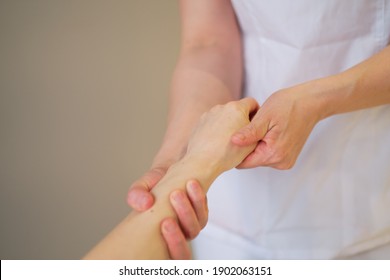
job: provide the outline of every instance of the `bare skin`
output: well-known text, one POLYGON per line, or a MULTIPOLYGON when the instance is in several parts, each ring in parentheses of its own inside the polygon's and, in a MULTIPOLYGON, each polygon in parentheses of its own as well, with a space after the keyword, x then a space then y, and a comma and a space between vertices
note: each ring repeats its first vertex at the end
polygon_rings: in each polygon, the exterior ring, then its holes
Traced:
MULTIPOLYGON (((184 190, 187 182, 194 177, 196 177, 206 193, 211 184, 219 174, 236 166, 254 149, 255 145, 240 147, 235 146, 229 141, 235 132, 249 123, 251 114, 258 109, 257 101, 248 97, 239 101, 231 102, 225 105, 217 106, 202 116, 194 132, 191 136, 186 153, 183 158, 171 166, 164 177, 152 190, 155 200, 153 207, 146 211, 142 212, 133 211, 98 244, 86 255, 84 259, 170 259, 169 249, 161 235, 161 221, 177 219, 168 197, 178 189, 184 190)), ((170 231, 168 222, 162 226, 163 230, 170 231)))
POLYGON ((270 96, 255 115, 250 124, 239 131, 232 137, 232 142, 239 146, 257 143, 256 149, 240 164, 238 168, 250 168, 260 166, 268 166, 279 169, 289 169, 293 167, 307 139, 315 125, 321 120, 338 114, 390 104, 390 45, 380 52, 363 62, 339 74, 312 81, 279 91, 270 96))
MULTIPOLYGON (((171 83, 169 112, 167 128, 162 144, 153 161, 151 168, 140 178, 134 182, 130 188, 127 201, 130 206, 138 211, 144 211, 152 207, 154 200, 151 191, 166 173, 171 166, 182 158, 187 148, 189 137, 201 115, 217 104, 224 104, 230 101, 239 99, 241 94, 243 68, 240 32, 230 0, 217 0, 213 1, 205 0, 180 0, 181 23, 182 29, 181 50, 171 83)), ((180 225, 172 220, 167 220, 168 225, 162 224, 162 232, 170 250, 172 257, 178 256, 190 258, 191 254, 186 240, 194 238, 205 225, 207 221, 207 203, 201 187, 194 181, 196 191, 192 193, 187 190, 178 190, 172 196, 177 195, 176 199, 171 199, 172 205, 175 209, 180 221, 180 225), (172 231, 166 231, 168 227, 172 231)))
MULTIPOLYGON (((243 146, 256 144, 256 148, 237 168, 251 168, 261 166, 266 166, 278 169, 289 169, 293 167, 306 141, 314 127, 319 121, 337 114, 370 108, 390 103, 390 47, 388 46, 376 55, 341 73, 311 81, 275 92, 265 102, 248 125, 235 133, 231 140, 236 146, 243 146)), ((198 17, 201 21, 205 19, 197 12, 203 8, 212 11, 209 2, 213 2, 214 5, 228 5, 227 1, 199 1, 199 9, 188 9, 182 17, 198 17)), ((214 26, 208 25, 209 21, 205 20, 202 26, 202 37, 207 38, 211 41, 218 41, 225 33, 212 32, 214 26)), ((129 193, 132 197, 132 202, 128 204, 133 205, 142 197, 149 197, 148 201, 152 203, 151 195, 144 189, 138 193, 131 189, 129 193)), ((195 220, 193 215, 188 215, 186 220, 183 216, 186 227, 198 228, 199 221, 195 220)), ((221 20, 221 15, 214 9, 214 25, 223 30, 226 21, 221 20)), ((193 206, 196 216, 204 216, 207 211, 207 207, 197 207, 193 206)), ((179 227, 169 237, 183 240, 186 235, 177 231, 179 227)), ((234 45, 239 45, 240 38, 239 34, 231 38, 229 42, 234 45)), ((183 251, 184 246, 171 246, 176 255, 183 251)), ((221 65, 217 60, 210 60, 214 65, 209 68, 214 69, 221 65)), ((197 88, 198 85, 203 83, 202 79, 191 84, 191 88, 197 88)), ((195 199, 204 205, 205 200, 199 197, 195 199)), ((181 207, 180 212, 190 212, 191 210, 181 207)), ((241 81, 241 77, 233 77, 234 81, 241 81)), ((229 60, 231 56, 227 55, 221 60, 229 60)), ((190 206, 188 200, 181 205, 190 206)), ((224 67, 223 71, 232 71, 224 67)), ((193 29, 197 29, 195 23, 193 29)), ((203 102, 200 98, 197 102, 203 102)))

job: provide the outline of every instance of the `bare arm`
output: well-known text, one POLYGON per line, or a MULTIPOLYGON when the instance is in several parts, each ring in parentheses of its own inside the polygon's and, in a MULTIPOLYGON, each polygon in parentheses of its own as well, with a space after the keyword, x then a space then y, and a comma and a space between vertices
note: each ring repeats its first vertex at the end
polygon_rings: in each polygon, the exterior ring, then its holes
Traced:
MULTIPOLYGON (((172 78, 170 96, 168 124, 162 144, 153 161, 151 168, 141 178, 134 182, 130 188, 128 196, 128 205, 139 211, 144 211, 150 208, 154 202, 154 197, 150 191, 166 173, 167 169, 181 158, 187 146, 189 136, 200 116, 216 104, 222 104, 239 98, 241 89, 243 68, 242 61, 240 32, 230 0, 217 0, 213 1, 205 0, 180 0, 180 7, 182 32, 181 41, 181 49, 177 64, 172 78)), ((181 229, 173 219, 166 219, 162 225, 162 232, 173 258, 190 258, 191 254, 186 239, 193 239, 205 225, 207 221, 207 203, 199 185, 194 184, 191 192, 187 188, 187 193, 182 190, 173 192, 171 202, 179 218, 181 229), (172 230, 166 231, 167 225, 172 230)))
POLYGON ((148 209, 153 203, 153 197, 148 193, 163 176, 170 165, 178 161, 186 150, 190 134, 201 115, 215 105, 238 99, 240 95, 243 68, 242 63, 240 32, 230 0, 217 0, 213 1, 205 0, 181 0, 180 5, 182 32, 181 39, 181 49, 178 61, 172 78, 169 107, 168 123, 163 143, 153 161, 151 169, 141 178, 134 183, 130 189, 128 200, 129 205, 140 211, 148 209))
POLYGON ((223 104, 229 101, 239 99, 241 93, 242 75, 241 39, 234 12, 230 1, 222 0, 211 1, 207 0, 181 0, 180 5, 182 26, 181 45, 181 50, 176 68, 173 75, 170 98, 170 105, 167 130, 162 147, 161 152, 158 156, 167 157, 164 153, 173 154, 179 146, 182 151, 186 149, 190 133, 201 115, 217 104, 223 104))
POLYGON ((319 117, 322 119, 333 115, 386 104, 390 104, 390 45, 380 52, 363 62, 337 75, 316 81, 323 85, 326 90, 317 94, 319 105, 323 110, 323 114, 319 117))
POLYGON ((183 189, 187 181, 192 178, 197 178, 204 190, 206 192, 216 177, 223 172, 236 166, 252 151, 255 146, 237 147, 232 144, 230 139, 234 132, 238 129, 249 123, 250 114, 258 108, 255 99, 246 98, 239 101, 231 102, 223 106, 214 107, 211 111, 203 116, 190 140, 186 154, 181 160, 171 166, 164 178, 159 182, 153 190, 156 201, 152 208, 144 212, 133 212, 90 252, 84 257, 88 259, 169 259, 169 252, 160 232, 160 225, 163 220, 169 217, 176 217, 169 201, 169 196, 172 191, 178 189, 183 189))

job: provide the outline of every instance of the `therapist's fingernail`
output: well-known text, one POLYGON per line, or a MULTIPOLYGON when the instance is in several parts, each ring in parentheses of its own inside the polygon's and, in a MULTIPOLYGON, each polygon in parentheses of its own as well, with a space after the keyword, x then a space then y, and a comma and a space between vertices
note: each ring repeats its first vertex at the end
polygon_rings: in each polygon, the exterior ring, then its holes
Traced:
POLYGON ((198 184, 194 181, 188 181, 186 185, 186 189, 190 196, 193 197, 197 195, 198 193, 199 195, 199 188, 198 184))
POLYGON ((175 223, 170 219, 168 219, 163 222, 163 229, 166 233, 170 233, 175 232, 176 228, 175 223))
POLYGON ((138 201, 138 207, 141 209, 145 209, 149 208, 150 204, 150 197, 147 195, 142 195, 140 199, 138 201))
POLYGON ((181 191, 174 191, 173 193, 172 191, 171 197, 174 203, 175 202, 179 202, 183 201, 185 196, 183 192, 181 191))
POLYGON ((241 141, 245 140, 246 137, 245 136, 243 133, 237 133, 233 135, 232 138, 233 141, 241 141))

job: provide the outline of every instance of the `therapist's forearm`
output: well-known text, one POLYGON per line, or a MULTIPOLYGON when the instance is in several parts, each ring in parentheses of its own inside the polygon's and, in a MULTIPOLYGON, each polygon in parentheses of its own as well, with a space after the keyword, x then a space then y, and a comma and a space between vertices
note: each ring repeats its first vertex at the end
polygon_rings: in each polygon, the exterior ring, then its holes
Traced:
POLYGON ((302 85, 304 87, 308 85, 313 89, 319 89, 312 96, 315 103, 319 104, 320 120, 333 115, 374 107, 381 105, 390 104, 390 45, 381 51, 370 58, 339 74, 307 83, 302 85))
POLYGON ((168 124, 162 145, 154 161, 154 165, 159 165, 159 162, 163 162, 167 159, 174 161, 178 159, 182 155, 185 150, 191 133, 200 116, 211 108, 217 104, 224 104, 232 100, 239 99, 241 93, 243 65, 242 64, 241 43, 238 33, 234 40, 218 42, 214 45, 201 44, 201 42, 190 44, 183 42, 181 52, 172 78, 169 102, 168 124))
POLYGON ((225 55, 217 54, 218 49, 207 48, 197 51, 190 51, 181 58, 174 73, 170 98, 168 124, 163 143, 155 161, 163 160, 176 154, 176 159, 185 151, 188 140, 193 129, 202 114, 217 104, 223 104, 239 97, 239 88, 237 85, 241 80, 241 74, 224 64, 221 60, 226 60, 225 55), (238 75, 231 80, 237 80, 236 84, 229 86, 224 82, 221 76, 233 76, 238 75), (211 66, 207 66, 208 59, 220 61, 219 66, 220 69, 209 70, 211 66), (232 72, 230 75, 225 72, 232 72))

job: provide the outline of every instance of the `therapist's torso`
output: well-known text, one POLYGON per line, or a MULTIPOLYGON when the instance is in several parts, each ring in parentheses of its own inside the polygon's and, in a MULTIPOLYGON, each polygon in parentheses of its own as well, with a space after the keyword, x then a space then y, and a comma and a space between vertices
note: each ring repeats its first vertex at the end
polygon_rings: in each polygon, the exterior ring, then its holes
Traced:
MULTIPOLYGON (((390 106, 382 106, 335 116, 322 121, 315 127, 292 170, 282 171, 264 167, 247 170, 231 170, 218 178, 209 192, 210 219, 208 225, 194 243, 195 256, 199 258, 219 258, 250 259, 259 258, 278 259, 343 258, 390 243, 390 106)), ((254 97, 262 104, 274 91, 310 80, 338 73, 366 59, 382 49, 390 42, 390 0, 298 0, 294 1, 280 0, 232 0, 242 32, 245 66, 245 95, 254 97)))

